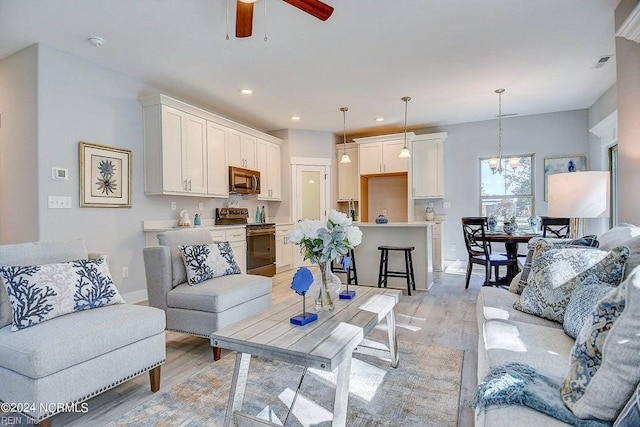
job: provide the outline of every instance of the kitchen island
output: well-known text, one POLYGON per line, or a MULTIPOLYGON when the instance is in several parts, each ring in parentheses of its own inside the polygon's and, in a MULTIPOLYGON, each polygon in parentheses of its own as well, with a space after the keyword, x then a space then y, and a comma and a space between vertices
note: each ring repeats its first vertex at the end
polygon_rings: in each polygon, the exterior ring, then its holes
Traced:
MULTIPOLYGON (((433 283, 433 235, 434 227, 439 221, 418 221, 414 222, 396 222, 384 224, 378 224, 370 222, 362 223, 355 223, 363 233, 362 242, 355 250, 358 278, 359 284, 377 286, 379 270, 380 252, 377 248, 382 245, 403 246, 413 246, 412 259, 417 290, 428 290, 433 283)), ((390 253, 389 264, 389 270, 400 271, 405 271, 404 258, 401 253, 390 253)), ((406 278, 389 278, 389 287, 400 289, 406 289, 406 278)))

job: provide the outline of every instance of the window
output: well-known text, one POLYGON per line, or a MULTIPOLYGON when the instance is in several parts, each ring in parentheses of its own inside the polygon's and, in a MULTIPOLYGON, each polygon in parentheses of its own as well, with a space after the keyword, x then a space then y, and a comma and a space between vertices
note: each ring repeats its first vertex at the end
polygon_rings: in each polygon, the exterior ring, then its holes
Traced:
POLYGON ((533 184, 534 180, 533 165, 533 154, 516 156, 503 156, 502 161, 503 173, 493 173, 489 166, 489 158, 480 158, 480 211, 482 216, 489 216, 494 215, 499 221, 508 219, 515 215, 518 222, 524 224, 528 223, 527 219, 535 213, 533 184), (519 157, 519 166, 514 170, 509 164, 511 159, 519 157))
POLYGON ((610 223, 611 227, 612 227, 618 224, 618 146, 617 144, 609 148, 609 162, 611 175, 610 208, 610 223))

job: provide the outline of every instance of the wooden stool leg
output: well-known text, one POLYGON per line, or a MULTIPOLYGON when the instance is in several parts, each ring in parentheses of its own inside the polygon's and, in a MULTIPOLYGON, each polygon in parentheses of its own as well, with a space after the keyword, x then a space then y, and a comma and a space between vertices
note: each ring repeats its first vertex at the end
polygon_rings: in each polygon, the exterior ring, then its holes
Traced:
POLYGON ((356 286, 359 286, 357 274, 356 262, 355 253, 353 249, 351 250, 351 254, 352 260, 351 265, 353 269, 353 281, 356 286))
POLYGON ((413 290, 416 290, 416 285, 414 273, 412 258, 412 251, 410 251, 408 252, 409 258, 409 265, 410 269, 409 272, 411 276, 411 281, 413 290))
POLYGON ((406 250, 404 251, 405 265, 406 279, 408 291, 408 295, 411 296, 411 281, 409 271, 409 251, 406 250))
POLYGON ((220 359, 221 357, 221 348, 217 347, 212 347, 214 361, 216 361, 220 359))
POLYGON ((388 286, 388 267, 389 251, 385 249, 384 252, 384 287, 387 288, 388 286))
POLYGON ((379 275, 378 280, 378 288, 381 288, 383 275, 384 251, 385 253, 384 249, 382 249, 380 255, 379 275))

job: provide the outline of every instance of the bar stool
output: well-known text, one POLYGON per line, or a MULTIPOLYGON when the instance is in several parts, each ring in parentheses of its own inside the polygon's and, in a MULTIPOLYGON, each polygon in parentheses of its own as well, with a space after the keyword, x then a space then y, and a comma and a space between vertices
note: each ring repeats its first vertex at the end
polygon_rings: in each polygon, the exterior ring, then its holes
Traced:
POLYGON ((379 246, 378 248, 381 252, 378 282, 378 289, 384 284, 385 289, 387 287, 388 277, 395 277, 406 278, 407 282, 408 295, 411 296, 411 289, 415 290, 415 280, 412 259, 412 251, 414 250, 414 246, 379 246), (403 251, 405 259, 405 271, 388 271, 388 265, 389 251, 403 251))
MULTIPOLYGON (((349 285, 354 284, 358 287, 358 282, 356 264, 355 254, 353 249, 350 249, 349 254, 351 258, 351 262, 346 274, 347 284, 349 285)), ((343 269, 341 264, 337 267, 332 261, 331 266, 331 271, 334 273, 345 273, 343 269)))

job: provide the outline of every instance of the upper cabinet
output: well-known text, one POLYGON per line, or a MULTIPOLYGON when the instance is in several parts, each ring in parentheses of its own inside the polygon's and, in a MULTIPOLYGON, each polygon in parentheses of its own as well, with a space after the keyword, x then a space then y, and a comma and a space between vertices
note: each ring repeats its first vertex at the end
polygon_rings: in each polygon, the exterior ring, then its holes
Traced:
POLYGON ((260 139, 258 139, 256 153, 257 169, 260 173, 261 186, 260 184, 261 191, 258 200, 273 200, 277 201, 281 200, 281 159, 281 145, 260 139))
POLYGON ((257 148, 258 139, 269 147, 265 154, 265 180, 268 192, 265 198, 272 200, 281 200, 280 167, 280 139, 224 118, 164 95, 156 95, 138 100, 143 107, 144 133, 145 195, 179 195, 228 198, 229 194, 229 166, 236 166, 254 170, 258 169, 257 148))
POLYGON ((411 146, 411 170, 410 174, 411 190, 411 195, 413 199, 428 198, 444 198, 444 141, 447 136, 447 132, 439 133, 418 135, 414 137, 411 146))
POLYGON ((229 166, 233 166, 238 167, 255 170, 257 169, 256 156, 256 138, 250 135, 233 130, 229 130, 229 166))
POLYGON ((359 166, 358 149, 355 144, 347 144, 346 151, 342 144, 339 144, 336 151, 338 166, 338 201, 358 200, 359 184, 359 166), (352 162, 348 163, 339 163, 345 151, 349 156, 352 162))
MULTIPOLYGON (((385 174, 408 172, 408 159, 399 157, 400 151, 403 149, 405 134, 398 134, 353 139, 359 146, 359 175, 385 174)), ((415 134, 407 132, 408 145, 415 134)))

